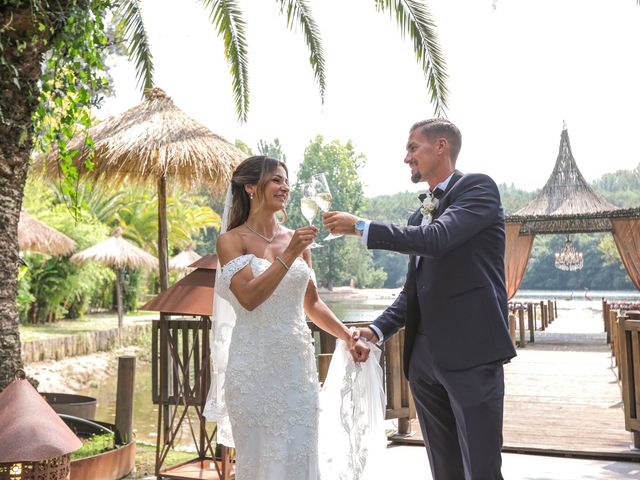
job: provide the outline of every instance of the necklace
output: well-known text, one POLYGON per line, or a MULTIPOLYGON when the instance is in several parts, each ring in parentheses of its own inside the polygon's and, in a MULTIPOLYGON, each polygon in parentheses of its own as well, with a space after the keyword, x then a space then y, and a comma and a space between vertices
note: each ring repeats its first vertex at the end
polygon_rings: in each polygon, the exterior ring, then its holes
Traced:
POLYGON ((264 240, 270 245, 275 238, 279 231, 280 227, 280 225, 278 225, 278 226, 275 233, 270 237, 268 237, 260 233, 251 227, 250 227, 248 223, 243 224, 252 232, 260 237, 264 240))

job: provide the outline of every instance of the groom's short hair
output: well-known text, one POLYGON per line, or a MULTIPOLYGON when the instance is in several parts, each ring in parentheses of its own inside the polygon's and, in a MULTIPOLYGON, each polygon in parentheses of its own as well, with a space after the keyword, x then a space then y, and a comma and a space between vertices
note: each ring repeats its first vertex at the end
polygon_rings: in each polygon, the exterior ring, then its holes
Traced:
POLYGON ((451 122, 445 119, 439 118, 435 118, 433 119, 424 120, 414 123, 410 130, 410 133, 417 129, 420 129, 420 133, 430 139, 434 139, 436 137, 442 137, 446 138, 450 147, 451 158, 455 164, 461 148, 462 139, 460 130, 451 122))

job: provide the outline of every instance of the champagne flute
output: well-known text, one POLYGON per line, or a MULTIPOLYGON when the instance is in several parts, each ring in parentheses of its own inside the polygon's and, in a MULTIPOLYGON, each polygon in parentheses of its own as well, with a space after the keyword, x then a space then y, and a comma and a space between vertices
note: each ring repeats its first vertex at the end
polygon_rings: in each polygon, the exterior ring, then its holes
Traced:
MULTIPOLYGON (((301 184, 301 209, 302 215, 305 217, 311 226, 318 209, 318 205, 316 202, 316 191, 313 184, 301 184)), ((323 246, 315 242, 309 245, 309 248, 321 248, 323 246)))
MULTIPOLYGON (((328 185, 325 173, 320 173, 312 176, 312 184, 316 191, 316 202, 321 211, 326 213, 330 210, 332 199, 332 195, 328 185)), ((330 240, 342 237, 342 234, 334 235, 333 233, 329 233, 329 235, 323 239, 326 240, 330 240)))

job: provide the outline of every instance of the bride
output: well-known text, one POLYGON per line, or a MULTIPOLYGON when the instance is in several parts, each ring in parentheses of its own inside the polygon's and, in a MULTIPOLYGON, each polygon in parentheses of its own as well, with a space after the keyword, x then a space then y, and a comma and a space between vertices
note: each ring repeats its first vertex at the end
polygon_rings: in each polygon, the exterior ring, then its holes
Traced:
MULTIPOLYGON (((220 267, 217 272, 212 350, 212 382, 204 412, 206 420, 217 422, 218 442, 236 448, 236 480, 316 480, 321 474, 328 479, 343 477, 343 473, 333 473, 338 463, 350 470, 361 470, 363 456, 367 455, 367 445, 360 445, 362 428, 354 425, 352 416, 362 405, 360 399, 346 403, 344 382, 353 384, 354 374, 367 359, 372 348, 379 355, 378 348, 365 343, 340 322, 318 295, 309 246, 316 237, 317 227, 308 226, 292 231, 280 225, 276 214, 283 211, 289 196, 288 171, 284 163, 270 157, 256 156, 245 160, 235 169, 226 198, 222 233, 216 242, 220 267), (322 427, 323 433, 331 423, 336 445, 347 445, 350 451, 330 453, 332 440, 328 438, 321 442, 322 458, 335 465, 320 465, 319 439, 320 392, 311 333, 306 324, 305 314, 318 326, 341 340, 343 367, 337 367, 338 348, 330 369, 332 392, 323 392, 330 416, 322 427)), ((380 399, 380 392, 374 388, 372 395, 380 399)), ((365 364, 379 369, 376 361, 365 364)), ((368 388, 359 384, 360 393, 368 388)))

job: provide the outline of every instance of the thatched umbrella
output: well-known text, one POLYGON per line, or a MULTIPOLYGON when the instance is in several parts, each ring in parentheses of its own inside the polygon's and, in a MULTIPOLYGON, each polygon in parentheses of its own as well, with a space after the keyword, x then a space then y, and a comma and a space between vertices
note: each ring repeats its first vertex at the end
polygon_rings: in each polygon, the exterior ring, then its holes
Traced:
POLYGON ((71 261, 77 263, 92 261, 100 262, 115 269, 116 277, 116 290, 117 302, 118 324, 120 329, 123 325, 123 305, 122 276, 124 267, 133 268, 138 268, 157 269, 158 265, 157 258, 122 238, 122 229, 117 227, 108 239, 80 252, 77 253, 71 257, 71 261))
POLYGON ((27 251, 43 253, 53 255, 65 255, 71 253, 75 248, 76 244, 72 239, 35 218, 22 209, 20 216, 18 227, 18 242, 20 251, 27 251))
MULTIPOLYGON (((155 87, 141 104, 121 114, 110 117, 90 129, 88 133, 94 143, 93 169, 89 172, 83 165, 90 152, 84 148, 84 136, 75 139, 68 145, 81 151, 74 161, 80 173, 90 175, 95 181, 107 179, 111 181, 156 182, 158 190, 158 247, 160 266, 160 290, 168 289, 168 256, 166 210, 166 179, 174 180, 187 187, 206 186, 211 189, 218 190, 227 186, 234 168, 246 155, 236 147, 186 115, 173 102, 161 89, 155 87)), ((51 155, 44 158, 44 172, 54 173, 59 171, 57 156, 51 155)))
POLYGON ((169 270, 175 271, 183 273, 187 273, 194 269, 189 266, 203 257, 193 250, 191 244, 183 251, 172 257, 169 263, 169 270))

